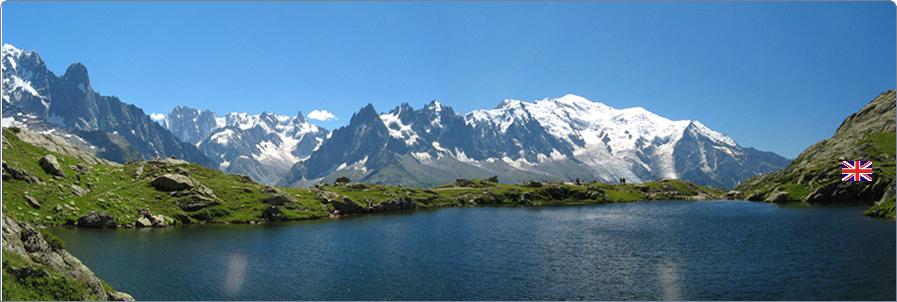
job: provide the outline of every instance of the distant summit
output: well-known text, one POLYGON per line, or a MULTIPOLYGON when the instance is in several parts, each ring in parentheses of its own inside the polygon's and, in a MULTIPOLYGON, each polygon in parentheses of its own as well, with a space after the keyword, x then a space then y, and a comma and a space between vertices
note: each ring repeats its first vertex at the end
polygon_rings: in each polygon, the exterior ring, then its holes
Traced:
POLYGON ((302 186, 343 176, 367 182, 426 186, 446 183, 458 178, 476 178, 494 175, 507 182, 519 182, 527 180, 595 180, 615 182, 622 178, 635 182, 662 179, 685 179, 699 184, 730 188, 746 178, 779 169, 787 164, 788 160, 776 154, 739 146, 733 139, 709 128, 697 121, 672 121, 640 108, 616 109, 580 96, 569 94, 564 96, 536 101, 504 100, 494 109, 476 110, 465 115, 458 114, 450 107, 434 101, 417 110, 404 103, 388 112, 377 115, 370 103, 354 115, 349 125, 333 131, 332 137, 307 159, 296 164, 280 184, 302 186))
POLYGON ((184 143, 163 127, 156 123, 138 107, 123 102, 116 97, 104 96, 91 89, 87 68, 79 63, 71 64, 62 77, 58 77, 49 70, 37 52, 18 49, 8 43, 2 46, 3 100, 3 126, 18 125, 40 131, 53 131, 107 159, 120 162, 173 156, 211 167, 218 166, 216 162, 203 155, 194 145, 184 143))

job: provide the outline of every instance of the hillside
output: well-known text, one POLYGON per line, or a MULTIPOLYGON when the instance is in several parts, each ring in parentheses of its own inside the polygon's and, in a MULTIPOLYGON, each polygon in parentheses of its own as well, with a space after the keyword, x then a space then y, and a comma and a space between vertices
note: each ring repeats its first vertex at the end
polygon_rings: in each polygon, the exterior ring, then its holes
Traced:
POLYGON ((895 218, 895 91, 888 91, 879 95, 859 111, 846 118, 830 138, 814 144, 803 152, 783 170, 749 179, 737 187, 750 200, 774 202, 790 202, 797 201, 815 204, 850 203, 865 203, 874 205, 867 211, 868 215, 895 218), (873 182, 844 182, 840 180, 840 164, 841 160, 872 160, 874 169, 873 182))
POLYGON ((165 225, 188 223, 254 223, 270 221, 311 219, 386 211, 486 204, 517 205, 586 204, 658 199, 705 199, 719 196, 719 191, 679 181, 668 181, 621 185, 597 183, 570 184, 533 182, 525 185, 500 184, 496 181, 460 180, 444 186, 428 189, 354 183, 335 185, 321 185, 307 189, 271 187, 253 182, 248 177, 229 174, 179 160, 167 159, 119 164, 96 160, 88 154, 66 152, 69 148, 55 148, 56 153, 19 139, 27 136, 32 142, 51 135, 35 134, 19 128, 4 128, 3 133, 4 167, 3 174, 3 209, 6 214, 21 221, 40 225, 131 226, 155 219, 165 225), (48 155, 53 155, 58 163, 55 168, 45 169, 39 162, 48 155))

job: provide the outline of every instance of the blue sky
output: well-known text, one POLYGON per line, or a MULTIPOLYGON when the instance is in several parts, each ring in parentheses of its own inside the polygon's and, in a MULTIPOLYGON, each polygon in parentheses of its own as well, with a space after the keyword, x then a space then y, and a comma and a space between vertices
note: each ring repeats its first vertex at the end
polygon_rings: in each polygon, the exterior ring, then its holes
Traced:
POLYGON ((895 88, 895 10, 892 2, 822 3, 739 3, 485 2, 336 2, 328 3, 306 2, 120 2, 32 3, 8 1, 3 4, 3 42, 38 51, 52 70, 60 75, 72 61, 86 64, 95 90, 143 107, 147 113, 167 111, 179 104, 220 112, 241 111, 292 114, 320 109, 331 111, 339 120, 319 123, 329 129, 345 124, 353 112, 369 102, 384 112, 404 101, 418 107, 435 98, 461 112, 493 107, 505 98, 531 100, 573 93, 619 108, 639 106, 673 119, 696 119, 745 145, 793 157, 816 141, 830 136, 842 120, 882 91, 895 88))

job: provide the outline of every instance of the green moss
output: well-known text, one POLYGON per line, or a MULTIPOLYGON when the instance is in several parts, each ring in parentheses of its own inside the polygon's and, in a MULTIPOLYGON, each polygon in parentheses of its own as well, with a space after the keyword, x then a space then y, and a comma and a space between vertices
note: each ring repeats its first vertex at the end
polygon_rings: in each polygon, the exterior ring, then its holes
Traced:
POLYGON ((35 300, 40 301, 58 300, 67 301, 90 300, 99 300, 96 296, 90 294, 90 289, 82 282, 53 271, 42 265, 31 262, 14 253, 7 252, 4 248, 3 252, 2 291, 2 300, 31 301, 35 300))
POLYGON ((876 204, 871 207, 864 212, 865 215, 873 217, 881 217, 886 218, 895 219, 895 199, 896 198, 892 197, 884 201, 876 204))

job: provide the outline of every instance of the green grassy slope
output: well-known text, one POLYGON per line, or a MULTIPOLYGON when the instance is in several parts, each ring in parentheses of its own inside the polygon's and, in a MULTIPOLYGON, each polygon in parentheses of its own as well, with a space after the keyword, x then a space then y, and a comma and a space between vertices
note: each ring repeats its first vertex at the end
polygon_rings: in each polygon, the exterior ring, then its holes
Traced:
POLYGON ((20 140, 12 130, 4 129, 4 160, 10 168, 19 169, 43 181, 36 183, 13 179, 3 181, 3 208, 5 213, 21 221, 44 225, 74 224, 79 217, 91 212, 109 213, 120 224, 133 223, 138 217, 138 209, 147 208, 154 214, 161 214, 175 219, 177 223, 240 223, 261 222, 272 218, 262 215, 273 208, 278 212, 277 220, 295 220, 331 217, 339 205, 329 201, 332 199, 357 205, 363 213, 391 210, 396 208, 379 209, 377 205, 398 201, 406 201, 413 204, 413 208, 428 208, 487 204, 498 205, 538 205, 583 204, 659 199, 697 199, 719 197, 720 191, 673 180, 641 184, 614 185, 593 183, 579 185, 558 183, 539 183, 535 185, 508 185, 476 180, 429 189, 355 183, 339 185, 320 185, 310 189, 288 188, 273 188, 252 182, 248 178, 207 169, 195 164, 172 165, 156 161, 136 162, 123 165, 101 164, 90 165, 66 154, 54 153, 20 140), (218 204, 194 211, 186 211, 178 206, 178 201, 183 197, 167 192, 158 191, 149 184, 158 176, 168 173, 184 174, 212 191, 218 204), (46 154, 53 154, 58 158, 66 177, 50 176, 38 165, 38 160, 46 154), (266 204, 263 200, 278 194, 286 194, 293 200, 279 206, 266 204), (26 194, 40 202, 40 207, 33 207, 26 199, 26 194), (78 186, 86 190, 86 194, 78 196, 71 186, 78 186))
POLYGON ((874 99, 858 112, 847 117, 832 137, 815 144, 804 151, 787 167, 780 171, 752 178, 739 185, 736 189, 742 191, 746 198, 752 200, 775 202, 838 203, 860 203, 873 204, 866 215, 894 218, 895 159, 897 159, 897 141, 895 141, 895 91, 887 91, 874 99), (873 182, 844 182, 840 180, 840 164, 841 160, 873 160, 873 182))

